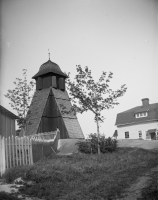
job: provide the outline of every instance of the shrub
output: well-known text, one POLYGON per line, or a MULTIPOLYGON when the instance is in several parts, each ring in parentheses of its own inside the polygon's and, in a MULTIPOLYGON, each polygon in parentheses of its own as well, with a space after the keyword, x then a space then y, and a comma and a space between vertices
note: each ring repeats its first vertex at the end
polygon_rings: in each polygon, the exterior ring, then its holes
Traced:
POLYGON ((3 178, 5 179, 7 183, 11 183, 12 182, 16 179, 20 177, 22 178, 26 178, 25 177, 26 172, 33 166, 26 165, 22 165, 24 166, 19 166, 13 167, 9 169, 8 168, 4 174, 3 173, 3 178))
POLYGON ((79 152, 84 153, 88 153, 86 154, 91 153, 91 145, 90 141, 86 140, 87 141, 80 141, 75 144, 79 147, 78 148, 79 152))
POLYGON ((1 191, 0 194, 0 200, 19 200, 18 196, 17 198, 16 195, 17 194, 13 194, 7 193, 3 191, 1 191))
MULTIPOLYGON (((84 141, 80 141, 75 144, 79 147, 78 148, 79 152, 84 153, 94 153, 92 154, 98 153, 98 138, 96 133, 92 134, 92 132, 89 136, 89 139, 87 139, 84 141)), ((115 139, 109 138, 111 137, 105 138, 105 136, 101 135, 100 135, 99 139, 100 151, 101 153, 112 152, 116 150, 117 148, 117 140, 115 139)))

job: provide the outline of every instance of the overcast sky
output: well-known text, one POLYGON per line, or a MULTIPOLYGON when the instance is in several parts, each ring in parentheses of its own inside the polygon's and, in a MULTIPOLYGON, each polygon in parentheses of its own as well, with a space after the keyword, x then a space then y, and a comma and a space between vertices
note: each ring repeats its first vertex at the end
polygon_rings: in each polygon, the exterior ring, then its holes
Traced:
MULTIPOLYGON (((126 84, 128 89, 125 95, 119 99, 120 105, 111 110, 105 110, 103 114, 105 118, 105 122, 101 124, 100 131, 107 136, 112 136, 116 127, 114 126, 117 113, 124 111, 133 107, 141 105, 141 98, 149 98, 151 104, 158 102, 158 0, 44 0, 1 0, 1 27, 0 31, 1 35, 1 48, 0 85, 1 105, 16 114, 11 108, 9 104, 9 100, 4 97, 8 89, 14 89, 13 81, 18 77, 22 77, 22 69, 28 69, 28 80, 38 72, 40 66, 48 60, 48 49, 50 49, 50 54, 51 60, 59 65, 62 71, 67 72, 71 72, 72 77, 75 75, 76 65, 87 66, 92 70, 92 75, 96 80, 100 76, 102 71, 112 71, 114 74, 111 84, 112 89, 118 89, 122 84, 126 84)), ((85 135, 96 132, 96 125, 93 120, 94 117, 91 111, 78 116, 81 127, 85 135)))

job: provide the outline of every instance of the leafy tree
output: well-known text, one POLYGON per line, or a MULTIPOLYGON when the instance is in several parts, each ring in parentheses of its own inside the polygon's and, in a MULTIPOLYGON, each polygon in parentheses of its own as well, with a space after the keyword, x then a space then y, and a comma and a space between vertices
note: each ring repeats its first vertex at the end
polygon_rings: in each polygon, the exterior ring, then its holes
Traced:
MULTIPOLYGON (((76 65, 77 74, 73 80, 70 79, 70 73, 68 73, 69 78, 68 78, 66 82, 67 83, 67 87, 73 105, 71 111, 82 113, 89 110, 94 113, 94 119, 97 124, 98 146, 98 153, 100 153, 99 140, 99 122, 103 122, 105 118, 101 115, 101 110, 102 112, 105 108, 106 109, 114 108, 114 106, 119 104, 117 100, 118 100, 118 98, 124 95, 127 89, 125 84, 120 87, 119 89, 115 90, 110 89, 109 84, 110 81, 113 77, 113 73, 111 72, 108 73, 103 71, 98 81, 97 82, 92 78, 91 71, 86 67, 83 69, 80 65, 76 65)), ((64 107, 63 110, 65 109, 64 107)))
POLYGON ((15 88, 12 90, 8 90, 8 93, 4 96, 10 100, 10 103, 9 103, 14 110, 16 110, 19 118, 17 121, 19 126, 19 128, 21 128, 25 129, 26 120, 25 120, 27 112, 29 108, 31 101, 32 97, 32 93, 34 88, 35 83, 32 81, 31 80, 28 84, 27 77, 27 70, 25 69, 23 69, 23 78, 16 78, 16 81, 12 82, 15 84, 15 88))

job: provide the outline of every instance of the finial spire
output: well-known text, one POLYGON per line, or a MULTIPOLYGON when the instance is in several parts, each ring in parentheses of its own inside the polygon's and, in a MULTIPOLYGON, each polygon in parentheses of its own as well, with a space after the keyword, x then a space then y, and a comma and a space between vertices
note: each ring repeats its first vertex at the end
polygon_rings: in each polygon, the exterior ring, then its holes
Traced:
POLYGON ((49 59, 50 61, 50 52, 48 48, 48 51, 49 59))

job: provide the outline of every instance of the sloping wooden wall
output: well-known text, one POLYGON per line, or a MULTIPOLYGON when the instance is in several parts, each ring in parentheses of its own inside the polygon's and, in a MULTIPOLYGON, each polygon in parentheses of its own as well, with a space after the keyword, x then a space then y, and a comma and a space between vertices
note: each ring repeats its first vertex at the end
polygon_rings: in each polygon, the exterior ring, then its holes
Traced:
POLYGON ((38 133, 54 131, 56 131, 56 130, 58 127, 60 131, 60 135, 61 139, 65 138, 69 138, 69 136, 66 128, 64 122, 60 113, 54 97, 52 93, 50 93, 50 94, 47 101, 41 120, 38 130, 38 133))

